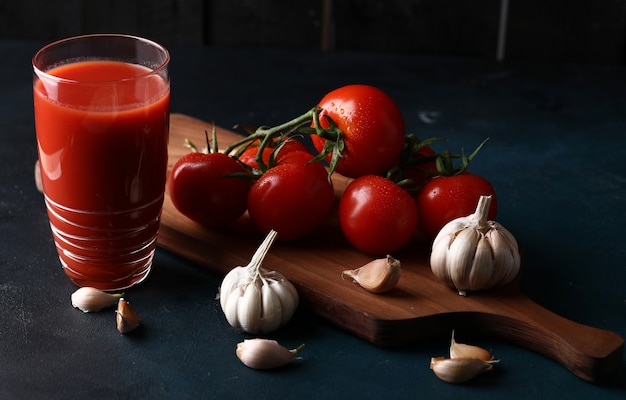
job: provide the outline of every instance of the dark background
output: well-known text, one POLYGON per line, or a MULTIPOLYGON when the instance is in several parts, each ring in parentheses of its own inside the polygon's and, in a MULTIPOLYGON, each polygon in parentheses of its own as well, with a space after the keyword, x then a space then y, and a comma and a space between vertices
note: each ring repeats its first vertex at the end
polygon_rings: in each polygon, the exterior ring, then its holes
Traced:
POLYGON ((626 0, 361 0, 311 0, 303 1, 281 0, 109 0, 105 1, 79 0, 50 1, 32 0, 9 1, 1 0, 0 5, 0 39, 37 39, 48 41, 82 33, 119 32, 143 35, 167 45, 197 45, 292 48, 348 51, 407 52, 431 55, 493 59, 521 62, 624 64, 625 57, 626 0), (505 36, 500 35, 501 5, 507 3, 505 36), (505 38, 503 52, 497 52, 499 38, 505 38))

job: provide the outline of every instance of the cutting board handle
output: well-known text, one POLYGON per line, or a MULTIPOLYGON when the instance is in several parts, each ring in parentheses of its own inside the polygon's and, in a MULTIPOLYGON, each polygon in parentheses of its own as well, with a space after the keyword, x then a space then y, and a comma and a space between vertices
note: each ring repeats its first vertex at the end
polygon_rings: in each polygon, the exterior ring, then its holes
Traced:
POLYGON ((544 355, 560 363, 577 376, 589 382, 599 382, 618 369, 623 357, 623 351, 624 339, 614 332, 584 325, 567 319, 554 313, 539 305, 524 295, 517 298, 514 304, 510 304, 502 308, 507 311, 491 317, 491 323, 500 324, 495 332, 507 340, 544 355))

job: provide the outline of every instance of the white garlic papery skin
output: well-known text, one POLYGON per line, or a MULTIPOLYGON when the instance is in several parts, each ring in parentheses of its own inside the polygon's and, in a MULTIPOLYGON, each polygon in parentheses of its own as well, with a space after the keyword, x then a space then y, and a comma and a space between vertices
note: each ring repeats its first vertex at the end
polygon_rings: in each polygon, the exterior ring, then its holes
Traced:
POLYGON ((221 284, 219 297, 221 307, 229 324, 236 329, 253 334, 264 334, 272 332, 289 322, 299 305, 299 295, 293 284, 278 272, 261 268, 261 263, 272 244, 277 233, 272 230, 254 254, 248 266, 238 266, 234 268, 226 275, 221 284))
POLYGON ((299 358, 297 355, 305 345, 300 345, 297 349, 290 350, 280 345, 277 341, 257 338, 258 339, 247 339, 237 344, 236 353, 237 357, 247 366, 254 369, 270 369, 279 367, 290 363, 299 358))
POLYGON ((475 291, 489 288, 511 282, 518 274, 521 262, 517 241, 511 233, 496 221, 487 221, 487 215, 491 201, 491 196, 481 196, 478 203, 475 213, 468 216, 455 219, 446 224, 434 239, 430 259, 431 270, 436 277, 447 285, 457 289, 460 295, 466 295, 468 291, 475 291))
POLYGON ((81 287, 71 294, 71 301, 73 306, 86 313, 89 312, 97 312, 105 308, 110 307, 117 303, 122 294, 110 294, 108 293, 93 287, 81 287))

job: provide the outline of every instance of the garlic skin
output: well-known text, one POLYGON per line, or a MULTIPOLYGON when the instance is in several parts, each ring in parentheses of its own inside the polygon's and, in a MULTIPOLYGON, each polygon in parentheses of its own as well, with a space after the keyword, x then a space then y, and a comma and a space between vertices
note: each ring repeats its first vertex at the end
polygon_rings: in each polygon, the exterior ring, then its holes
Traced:
POLYGON ((119 298, 118 307, 116 311, 116 316, 117 328, 120 333, 127 333, 132 331, 136 329, 140 324, 139 317, 130 306, 123 298, 119 298))
POLYGON ((277 235, 276 231, 271 230, 253 256, 248 266, 237 266, 227 273, 220 286, 219 298, 221 307, 229 324, 236 329, 253 334, 266 334, 274 331, 289 322, 299 305, 299 295, 293 284, 277 271, 271 271, 261 267, 262 262, 277 235))
POLYGON ((475 358, 484 361, 489 362, 494 360, 493 355, 488 351, 478 346, 471 345, 455 342, 454 331, 452 333, 450 349, 450 359, 463 358, 475 358))
POLYGON ((290 350, 284 347, 274 340, 264 339, 256 338, 258 339, 247 339, 237 344, 236 354, 243 364, 250 368, 257 369, 271 369, 286 365, 299 358, 297 355, 305 345, 300 345, 297 349, 290 350))
POLYGON ((374 293, 384 293, 389 291, 397 285, 401 275, 401 262, 388 254, 385 258, 381 258, 373 260, 359 268, 351 270, 344 270, 341 275, 342 277, 347 276, 362 287, 367 290, 374 293))
POLYGON ((459 294, 465 296, 468 291, 474 291, 491 288, 511 282, 519 273, 521 263, 518 244, 514 236, 505 228, 497 222, 487 220, 487 214, 491 200, 491 196, 481 196, 478 203, 475 213, 452 220, 443 227, 433 241, 430 259, 431 270, 438 279, 447 285, 458 290, 459 294))
POLYGON ((448 359, 441 357, 431 358, 430 367, 438 378, 448 383, 455 383, 453 384, 465 383, 480 374, 493 369, 493 361, 486 361, 475 358, 460 358, 448 359))
POLYGON ((111 294, 93 287, 81 287, 71 294, 71 302, 73 307, 77 308, 86 313, 91 312, 97 312, 105 308, 111 307, 121 298, 122 294, 111 294))

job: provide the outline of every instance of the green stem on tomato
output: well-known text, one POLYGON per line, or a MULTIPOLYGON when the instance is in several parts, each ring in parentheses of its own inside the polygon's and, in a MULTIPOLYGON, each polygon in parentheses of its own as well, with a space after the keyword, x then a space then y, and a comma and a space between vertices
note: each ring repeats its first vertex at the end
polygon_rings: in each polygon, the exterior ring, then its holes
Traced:
POLYGON ((469 156, 466 156, 463 148, 461 148, 461 154, 454 154, 448 151, 447 150, 439 154, 436 160, 437 171, 439 176, 452 176, 464 173, 467 169, 470 163, 490 138, 486 138, 469 156), (461 158, 461 165, 455 168, 452 161, 454 159, 458 159, 461 158))
POLYGON ((276 137, 281 135, 286 137, 296 132, 311 135, 316 134, 326 140, 323 150, 313 158, 310 162, 314 162, 323 160, 330 154, 332 154, 329 163, 329 171, 328 178, 329 180, 344 150, 343 134, 331 118, 327 116, 324 116, 329 125, 328 129, 321 127, 319 116, 321 108, 316 106, 305 113, 291 120, 279 125, 272 127, 261 126, 253 131, 250 127, 244 127, 250 134, 242 139, 230 145, 223 153, 230 154, 237 149, 236 155, 240 154, 255 141, 260 140, 255 160, 261 172, 265 171, 272 166, 267 165, 263 159, 263 154, 264 150, 272 141, 276 137))
POLYGON ((248 146, 256 140, 261 140, 256 157, 256 161, 262 171, 266 170, 268 167, 262 159, 263 151, 275 136, 279 134, 287 135, 295 131, 299 128, 307 124, 310 124, 315 115, 320 112, 320 108, 316 107, 308 111, 304 114, 282 124, 272 127, 267 127, 263 126, 256 129, 254 132, 240 140, 230 145, 224 152, 226 154, 230 154, 236 149, 245 145, 248 146))

